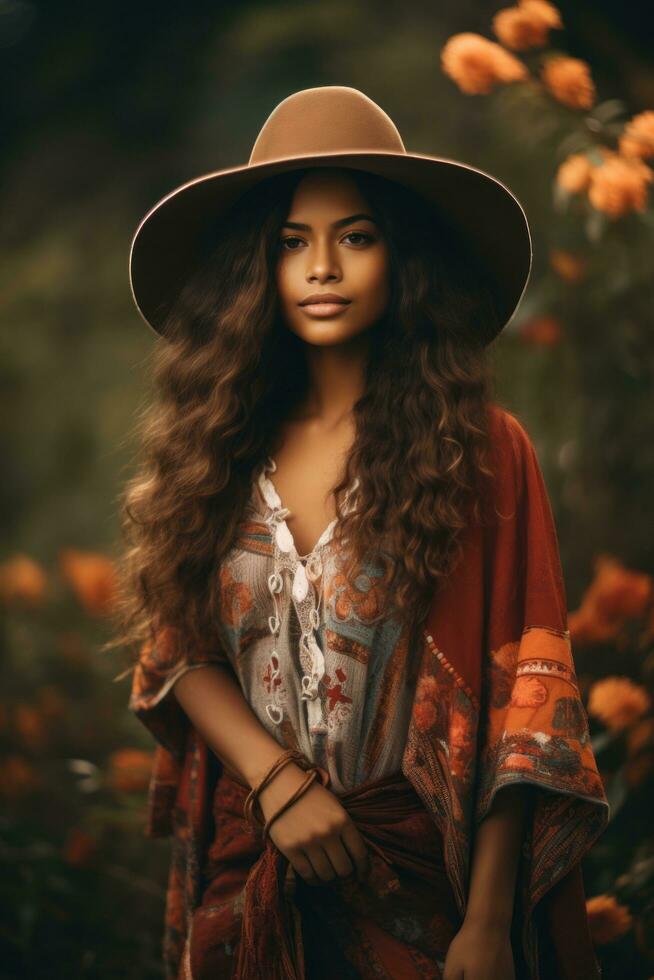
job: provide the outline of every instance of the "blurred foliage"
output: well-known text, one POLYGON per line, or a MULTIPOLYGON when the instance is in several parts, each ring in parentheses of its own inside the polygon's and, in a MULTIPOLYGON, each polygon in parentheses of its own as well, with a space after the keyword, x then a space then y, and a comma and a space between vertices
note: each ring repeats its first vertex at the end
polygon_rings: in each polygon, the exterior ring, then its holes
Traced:
POLYGON ((552 468, 558 470, 559 535, 565 560, 569 554, 581 565, 592 555, 592 576, 569 620, 576 667, 590 718, 593 745, 611 809, 610 827, 583 861, 590 928, 606 978, 651 976, 654 957, 654 835, 651 828, 654 799, 654 554, 652 547, 654 468, 653 422, 654 340, 652 305, 654 270, 654 112, 650 107, 631 116, 625 103, 617 98, 599 99, 591 64, 564 51, 563 22, 558 8, 545 0, 519 0, 518 5, 497 11, 488 25, 497 40, 470 31, 452 35, 441 49, 441 70, 468 96, 490 95, 490 112, 505 146, 513 144, 539 194, 534 204, 548 210, 537 229, 543 256, 530 290, 504 334, 510 342, 498 353, 498 377, 528 406, 538 402, 537 447, 542 462, 548 458, 544 442, 557 453, 552 468), (520 340, 536 353, 529 368, 520 340))
POLYGON ((23 554, 10 559, 0 570, 3 654, 0 677, 4 697, 0 718, 0 801, 0 849, 4 872, 0 878, 2 977, 48 978, 70 976, 154 978, 162 976, 160 946, 167 843, 144 838, 144 804, 153 750, 136 745, 133 720, 126 714, 124 688, 111 682, 116 666, 96 653, 104 634, 101 617, 110 610, 113 585, 112 565, 103 555, 66 550, 50 573, 23 554))
MULTIPOLYGON (((226 3, 92 5, 0 0, 0 59, 3 131, 0 292, 5 328, 0 337, 3 556, 0 571, 3 706, 0 711, 0 846, 4 860, 1 977, 161 977, 160 946, 170 843, 143 837, 150 737, 127 712, 128 685, 111 681, 124 664, 96 653, 106 637, 117 536, 117 496, 132 466, 131 425, 149 387, 148 357, 153 341, 131 303, 127 274, 129 244, 138 220, 161 195, 191 176, 247 161, 254 137, 273 107, 294 90, 320 84, 346 84, 362 89, 396 120, 409 150, 465 160, 505 181, 525 205, 534 237, 533 275, 518 314, 493 346, 498 397, 524 420, 543 466, 556 517, 569 595, 576 662, 600 765, 613 806, 613 821, 584 864, 590 911, 606 978, 648 978, 654 971, 652 802, 654 666, 651 601, 654 452, 650 395, 653 369, 651 208, 611 220, 592 214, 582 196, 563 193, 556 175, 568 155, 614 144, 629 115, 654 104, 654 72, 646 57, 644 10, 630 25, 628 7, 605 0, 561 4, 564 32, 554 33, 555 51, 588 59, 599 96, 591 109, 571 109, 532 81, 502 86, 488 98, 463 95, 439 67, 441 49, 456 31, 491 32, 492 10, 471 0, 456 4, 278 0, 226 3)), ((540 52, 513 52, 537 76, 540 52)))

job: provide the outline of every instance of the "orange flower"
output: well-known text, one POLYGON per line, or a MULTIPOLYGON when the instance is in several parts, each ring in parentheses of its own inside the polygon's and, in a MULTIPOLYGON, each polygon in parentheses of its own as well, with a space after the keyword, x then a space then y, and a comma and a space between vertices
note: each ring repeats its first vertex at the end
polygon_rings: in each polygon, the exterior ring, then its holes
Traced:
POLYGON ((513 687, 511 696, 510 705, 519 708, 535 708, 541 706, 547 700, 548 694, 547 688, 537 676, 523 676, 517 678, 513 687))
POLYGON ((568 625, 573 646, 586 646, 596 643, 602 643, 615 639, 622 625, 622 621, 605 621, 598 616, 595 609, 588 605, 583 605, 577 610, 568 614, 568 625))
POLYGON ((223 622, 229 626, 238 626, 242 618, 249 612, 253 604, 253 598, 251 590, 248 585, 232 575, 229 565, 225 563, 221 567, 219 574, 220 578, 220 614, 223 622))
POLYGON ((27 760, 23 757, 18 755, 11 755, 1 760, 0 767, 0 796, 10 799, 15 799, 30 791, 38 782, 37 773, 27 760))
POLYGON ((580 281, 584 278, 588 264, 588 260, 585 256, 578 255, 562 250, 551 249, 549 255, 549 259, 552 269, 563 279, 568 282, 573 283, 580 281))
POLYGON ((432 727, 436 722, 437 718, 437 713, 435 704, 426 701, 418 703, 414 706, 413 716, 415 720, 416 727, 421 731, 425 731, 432 727))
POLYGON ((626 157, 635 157, 646 158, 654 156, 654 110, 646 110, 633 117, 625 126, 619 141, 619 152, 626 157))
POLYGON ((438 697, 439 689, 438 682, 434 677, 427 675, 420 679, 417 688, 416 693, 418 700, 423 700, 434 699, 438 697))
POLYGON ((451 712, 449 722, 449 734, 451 746, 465 748, 470 736, 470 724, 466 714, 454 708, 451 712))
POLYGON ((586 191, 588 188, 593 167, 588 157, 584 154, 572 154, 566 158, 558 168, 556 176, 556 182, 562 189, 574 194, 586 191))
POLYGON ((596 577, 594 582, 597 602, 601 612, 606 618, 638 618, 644 614, 653 596, 654 588, 654 581, 650 575, 628 569, 617 560, 607 555, 599 555, 595 561, 596 577))
POLYGON ((420 680, 416 689, 416 702, 413 712, 413 717, 418 730, 424 731, 435 725, 438 718, 438 704, 439 688, 436 679, 430 676, 425 676, 420 680))
POLYGON ((523 0, 519 6, 502 9, 493 17, 492 28, 499 40, 507 47, 517 51, 544 46, 547 42, 550 29, 563 27, 559 12, 555 7, 544 0, 523 0))
POLYGON ((641 685, 635 684, 628 677, 606 677, 593 684, 590 690, 588 704, 588 713, 599 719, 610 730, 619 731, 629 727, 651 709, 651 701, 647 691, 641 685))
POLYGON ((14 722, 16 730, 21 740, 29 747, 37 750, 43 747, 46 740, 46 730, 41 713, 37 708, 29 704, 22 702, 16 705, 14 709, 14 722))
POLYGON ((628 908, 619 904, 614 896, 604 895, 599 895, 587 900, 586 906, 590 930, 594 942, 601 945, 611 942, 625 934, 632 926, 632 918, 628 908))
POLYGON ((77 828, 73 828, 68 834, 62 853, 63 858, 67 863, 75 865, 85 865, 97 850, 97 841, 86 832, 77 828))
POLYGON ((543 0, 519 0, 518 5, 520 9, 528 10, 534 17, 538 17, 551 28, 562 28, 563 26, 559 10, 552 4, 543 0))
POLYGON ((487 94, 497 85, 510 83, 526 79, 529 75, 526 66, 498 44, 474 33, 464 32, 452 36, 444 46, 441 52, 441 65, 443 72, 455 82, 465 94, 487 94))
POLYGON ((153 762, 152 753, 138 749, 127 748, 114 751, 109 758, 108 784, 117 792, 143 792, 148 788, 153 762))
POLYGON ((116 580, 114 563, 104 555, 72 549, 62 549, 59 557, 60 567, 63 575, 71 586, 82 606, 91 614, 101 616, 109 613, 113 603, 116 580))
POLYGON ((595 560, 595 575, 593 581, 584 594, 579 610, 570 614, 568 623, 573 644, 584 645, 612 640, 616 637, 626 620, 644 615, 651 600, 653 591, 653 580, 649 575, 627 569, 618 561, 609 555, 601 554, 595 560))
POLYGON ((612 153, 605 156, 603 163, 592 170, 588 195, 589 200, 593 207, 614 219, 633 211, 642 212, 647 208, 648 186, 654 178, 654 172, 641 160, 635 157, 623 157, 616 153, 612 153))
POLYGON ((505 763, 506 767, 512 770, 515 769, 522 769, 528 771, 534 771, 534 761, 527 756, 516 753, 512 753, 507 756, 505 763))
POLYGON ((23 554, 17 554, 0 566, 0 596, 6 604, 22 603, 32 606, 37 606, 42 603, 47 589, 47 577, 42 567, 32 559, 23 554))
POLYGON ((554 317, 546 315, 540 315, 529 318, 519 327, 519 334, 522 340, 528 343, 544 347, 552 347, 560 342, 562 335, 562 331, 560 321, 554 317))
POLYGON ((547 59, 541 70, 541 77, 546 88, 557 101, 573 109, 589 109, 595 101, 595 89, 588 64, 582 60, 561 55, 557 55, 547 59))

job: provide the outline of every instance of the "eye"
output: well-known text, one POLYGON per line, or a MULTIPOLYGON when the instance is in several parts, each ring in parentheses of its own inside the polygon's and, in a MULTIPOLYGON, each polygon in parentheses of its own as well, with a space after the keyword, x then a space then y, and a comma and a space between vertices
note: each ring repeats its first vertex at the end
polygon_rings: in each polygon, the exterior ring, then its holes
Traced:
MULTIPOLYGON (((280 248, 284 248, 287 244, 287 243, 291 241, 299 242, 303 241, 297 236, 288 236, 280 240, 280 248)), ((291 251, 293 250, 298 250, 294 248, 287 249, 291 251)))
POLYGON ((369 234, 362 232, 353 231, 346 234, 345 238, 353 237, 363 239, 363 242, 369 242, 373 240, 369 234))

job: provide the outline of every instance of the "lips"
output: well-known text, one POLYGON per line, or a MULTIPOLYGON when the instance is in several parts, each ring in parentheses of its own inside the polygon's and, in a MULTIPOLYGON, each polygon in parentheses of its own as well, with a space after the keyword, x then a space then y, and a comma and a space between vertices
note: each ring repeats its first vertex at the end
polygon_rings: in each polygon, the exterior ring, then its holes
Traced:
POLYGON ((307 315, 319 318, 332 318, 341 315, 347 308, 351 301, 336 293, 321 293, 319 294, 312 294, 308 296, 299 304, 307 315))
POLYGON ((333 305, 334 304, 338 304, 347 305, 350 301, 338 294, 332 293, 326 293, 322 294, 311 294, 301 301, 299 305, 304 306, 315 306, 325 304, 333 305))

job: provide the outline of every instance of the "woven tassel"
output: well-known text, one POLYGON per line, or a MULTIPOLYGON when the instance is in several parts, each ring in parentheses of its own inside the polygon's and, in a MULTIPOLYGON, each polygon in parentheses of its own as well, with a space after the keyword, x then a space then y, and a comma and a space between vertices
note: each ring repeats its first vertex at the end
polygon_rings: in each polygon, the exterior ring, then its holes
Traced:
POLYGON ((269 839, 262 854, 250 871, 245 889, 241 937, 234 980, 305 980, 304 961, 299 910, 286 895, 284 882, 289 862, 269 839))

